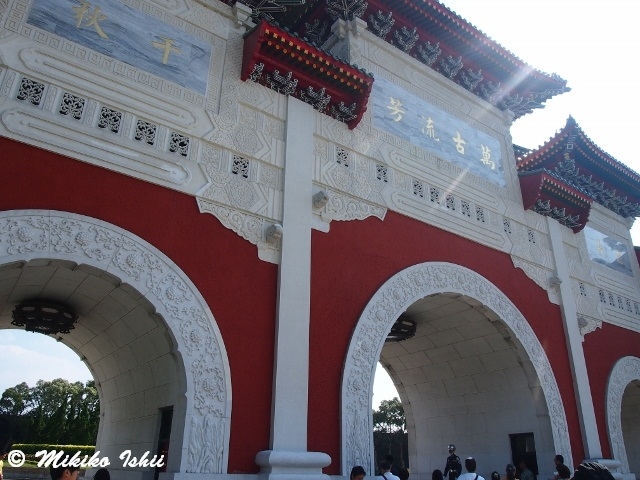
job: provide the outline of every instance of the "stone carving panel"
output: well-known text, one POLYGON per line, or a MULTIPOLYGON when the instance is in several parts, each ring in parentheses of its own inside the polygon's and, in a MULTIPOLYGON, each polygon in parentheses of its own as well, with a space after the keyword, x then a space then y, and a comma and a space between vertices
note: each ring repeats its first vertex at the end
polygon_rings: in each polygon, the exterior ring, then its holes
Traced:
POLYGON ((373 215, 383 221, 386 212, 385 208, 370 204, 355 198, 335 192, 329 192, 329 200, 321 213, 321 217, 323 221, 328 222, 332 220, 346 221, 355 220, 362 220, 373 215))
POLYGON ((373 469, 373 446, 371 432, 373 428, 371 412, 371 393, 377 363, 387 335, 396 319, 414 302, 428 295, 445 292, 456 292, 480 301, 507 325, 521 343, 538 376, 548 408, 555 450, 571 458, 571 449, 566 416, 559 390, 549 361, 538 339, 526 320, 509 299, 496 286, 472 270, 454 264, 434 262, 415 265, 404 270, 392 277, 375 293, 360 317, 349 346, 343 375, 342 392, 342 470, 344 475, 352 465, 357 464, 373 469))
POLYGON ((214 202, 275 220, 279 220, 281 205, 281 187, 280 170, 262 162, 234 155, 229 152, 207 144, 202 150, 200 161, 203 172, 208 181, 207 185, 197 194, 203 198, 214 202), (233 162, 241 162, 246 170, 233 170, 233 162))
POLYGON ((616 362, 610 374, 607 387, 607 401, 606 405, 608 434, 612 452, 614 459, 621 463, 621 469, 622 473, 630 473, 629 465, 623 435, 621 420, 622 399, 625 389, 630 382, 635 381, 640 381, 640 359, 635 357, 628 356, 622 358, 616 362))
POLYGON ((547 291, 549 299, 552 303, 559 305, 560 302, 559 297, 559 293, 557 289, 551 287, 549 280, 553 275, 553 271, 538 264, 532 263, 514 255, 511 255, 512 260, 515 267, 522 269, 525 274, 539 286, 547 291))
POLYGON ((192 388, 188 390, 185 426, 190 425, 191 431, 184 435, 189 461, 188 472, 205 473, 225 473, 228 456, 229 428, 231 408, 231 382, 225 348, 214 318, 204 300, 188 277, 167 257, 142 239, 118 227, 93 218, 64 212, 37 210, 0 212, 0 264, 43 258, 69 260, 79 264, 85 264, 108 272, 139 291, 152 303, 172 331, 192 388), (194 442, 203 428, 207 435, 204 443, 194 442))
POLYGON ((267 232, 274 224, 262 217, 241 212, 235 209, 198 198, 197 200, 200 212, 212 214, 227 228, 233 231, 246 240, 258 247, 258 257, 262 260, 278 264, 280 260, 281 245, 278 237, 273 240, 267 239, 267 232))
MULTIPOLYGON (((584 341, 584 336, 602 327, 602 320, 586 315, 579 315, 577 319, 580 333, 584 341)), ((597 309, 593 310, 587 310, 593 312, 597 312, 597 309)), ((580 312, 584 309, 579 309, 580 312)))

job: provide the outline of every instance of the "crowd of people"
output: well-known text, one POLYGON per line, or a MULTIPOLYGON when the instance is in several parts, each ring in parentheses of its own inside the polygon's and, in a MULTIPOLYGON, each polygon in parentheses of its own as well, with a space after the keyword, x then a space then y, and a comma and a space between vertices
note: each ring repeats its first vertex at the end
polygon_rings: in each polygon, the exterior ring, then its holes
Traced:
MULTIPOLYGON (((554 458, 555 469, 553 478, 545 480, 614 480, 613 474, 603 465, 596 462, 584 462, 578 466, 573 473, 565 464, 563 456, 558 454, 554 458)), ((448 449, 449 455, 446 460, 444 471, 437 469, 432 472, 432 480, 486 480, 476 472, 477 463, 474 457, 465 458, 464 465, 467 472, 462 473, 462 464, 460 458, 455 454, 456 448, 454 444, 449 444, 448 449)), ((519 460, 517 469, 513 464, 506 465, 504 477, 497 470, 491 473, 490 480, 535 480, 536 477, 524 460, 519 460)), ((408 468, 393 469, 393 457, 389 455, 379 464, 380 476, 385 480, 408 480, 410 472, 408 468)), ((350 480, 362 480, 367 476, 363 466, 354 466, 351 472, 350 480)))
MULTIPOLYGON (((613 474, 603 465, 596 462, 584 462, 573 472, 566 466, 562 454, 554 457, 555 470, 553 478, 547 480, 614 480, 613 474)), ((457 448, 451 443, 448 447, 449 455, 446 460, 444 471, 437 469, 432 472, 432 480, 486 480, 476 472, 477 464, 475 457, 467 457, 464 462, 466 472, 462 473, 462 464, 455 452, 457 448)), ((491 472, 490 480, 535 480, 535 476, 523 459, 518 464, 518 471, 513 464, 508 464, 505 468, 505 477, 496 471, 491 472)), ((408 480, 410 475, 409 469, 402 466, 394 470, 394 460, 393 456, 389 455, 379 464, 380 476, 385 480, 408 480)), ((79 468, 73 467, 62 467, 56 468, 51 465, 50 470, 51 480, 78 480, 79 468)), ((351 471, 350 480, 364 480, 366 476, 366 470, 361 466, 354 466, 351 471)), ((110 474, 107 469, 101 468, 93 475, 93 480, 110 480, 110 474)), ((2 471, 3 461, 6 454, 0 454, 0 480, 2 480, 2 471)))

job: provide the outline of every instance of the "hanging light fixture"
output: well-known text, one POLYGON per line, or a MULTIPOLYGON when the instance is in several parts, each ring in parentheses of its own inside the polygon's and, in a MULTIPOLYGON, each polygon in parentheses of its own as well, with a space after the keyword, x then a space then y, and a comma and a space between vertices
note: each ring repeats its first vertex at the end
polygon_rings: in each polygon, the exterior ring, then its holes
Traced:
POLYGON ((24 327, 26 331, 41 333, 48 335, 60 333, 70 333, 79 317, 68 307, 59 303, 47 300, 39 299, 32 300, 26 300, 16 306, 12 313, 13 320, 12 325, 19 327, 24 327))
POLYGON ((388 342, 398 342, 409 339, 415 335, 417 328, 417 323, 413 320, 409 319, 407 316, 401 315, 393 325, 385 341, 388 342))

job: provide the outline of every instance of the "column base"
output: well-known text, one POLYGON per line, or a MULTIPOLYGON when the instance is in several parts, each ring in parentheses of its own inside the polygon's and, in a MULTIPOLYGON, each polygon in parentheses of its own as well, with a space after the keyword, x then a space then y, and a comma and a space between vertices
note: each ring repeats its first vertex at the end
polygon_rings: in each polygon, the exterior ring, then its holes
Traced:
POLYGON ((328 466, 331 462, 330 456, 321 452, 293 451, 279 450, 268 450, 257 453, 255 461, 257 465, 260 466, 260 477, 269 480, 292 480, 296 479, 311 480, 329 480, 329 476, 322 473, 322 468, 328 466))

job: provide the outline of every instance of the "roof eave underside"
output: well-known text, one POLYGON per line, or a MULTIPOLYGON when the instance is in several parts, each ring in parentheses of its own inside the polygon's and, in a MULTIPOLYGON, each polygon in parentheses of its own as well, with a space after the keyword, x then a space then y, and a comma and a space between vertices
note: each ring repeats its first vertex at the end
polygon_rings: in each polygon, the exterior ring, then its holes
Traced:
MULTIPOLYGON (((384 37, 387 42, 394 44, 395 33, 404 27, 411 31, 415 26, 419 38, 407 53, 420 61, 419 48, 427 42, 438 44, 442 51, 438 59, 431 67, 443 73, 440 67, 441 61, 449 57, 456 59, 461 58, 463 66, 451 79, 503 110, 510 109, 517 118, 538 108, 543 108, 543 103, 556 95, 569 91, 564 80, 557 76, 544 73, 531 67, 475 27, 435 0, 422 1, 396 0, 369 0, 368 5, 361 18, 371 26, 370 18, 379 11, 386 16, 391 12, 395 21, 393 29, 384 37), (461 78, 469 71, 482 73, 482 82, 470 88, 461 78), (500 84, 501 91, 490 97, 482 86, 500 84)), ((326 11, 327 0, 316 0, 294 7, 290 7, 283 13, 272 15, 279 24, 303 38, 307 35, 306 26, 317 20, 330 26, 335 21, 326 11)))
POLYGON ((590 139, 575 122, 571 117, 564 128, 537 150, 532 151, 517 162, 517 169, 521 172, 538 170, 543 168, 550 171, 555 170, 558 165, 569 160, 573 161, 580 176, 585 177, 593 176, 593 182, 604 182, 607 189, 615 189, 619 196, 625 196, 640 203, 640 175, 605 152, 590 139))

